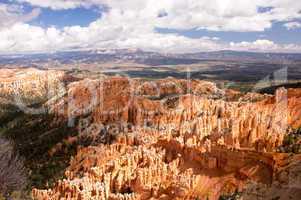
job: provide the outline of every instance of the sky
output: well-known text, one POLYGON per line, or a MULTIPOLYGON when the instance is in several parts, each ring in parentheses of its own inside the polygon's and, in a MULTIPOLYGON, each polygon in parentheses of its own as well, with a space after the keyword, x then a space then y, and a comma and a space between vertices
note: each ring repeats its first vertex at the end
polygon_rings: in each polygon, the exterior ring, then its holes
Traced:
POLYGON ((149 51, 154 51, 166 53, 186 53, 225 50, 230 50, 264 52, 284 52, 301 53, 301 0, 296 0, 0 0, 0 54, 35 53, 40 53, 73 50, 137 48, 149 51))

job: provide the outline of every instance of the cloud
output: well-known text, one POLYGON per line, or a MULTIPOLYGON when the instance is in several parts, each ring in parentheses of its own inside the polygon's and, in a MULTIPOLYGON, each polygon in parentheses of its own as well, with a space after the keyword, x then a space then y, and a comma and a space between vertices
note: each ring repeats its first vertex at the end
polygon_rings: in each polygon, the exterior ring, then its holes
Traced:
MULTIPOLYGON (((53 27, 48 27, 44 28, 27 24, 25 22, 35 15, 34 10, 29 14, 27 19, 23 16, 26 21, 15 20, 0 31, 0 53, 33 52, 43 52, 76 49, 119 48, 141 48, 147 50, 176 53, 205 51, 226 49, 258 51, 280 51, 291 52, 301 51, 300 46, 291 44, 283 45, 277 44, 269 40, 258 40, 250 42, 226 43, 215 38, 204 37, 198 38, 191 38, 176 34, 165 34, 156 31, 156 28, 167 28, 179 30, 202 29, 217 31, 262 31, 272 26, 273 22, 282 21, 289 21, 301 17, 299 10, 301 10, 301 2, 293 0, 254 0, 250 1, 240 0, 236 0, 233 6, 233 1, 227 0, 213 0, 209 1, 201 0, 166 0, 158 3, 158 0, 79 0, 71 0, 67 1, 63 0, 17 0, 20 2, 27 2, 34 6, 49 8, 56 10, 83 7, 88 8, 92 6, 107 7, 100 18, 85 27, 77 26, 68 26, 60 29, 53 27)), ((14 17, 8 17, 8 19, 14 19, 14 17)))
POLYGON ((264 51, 269 50, 267 51, 272 51, 278 48, 278 44, 277 46, 273 41, 267 40, 257 40, 253 42, 247 42, 245 41, 237 43, 231 42, 230 45, 233 49, 239 50, 244 49, 250 51, 264 51))
POLYGON ((152 51, 169 52, 177 53, 186 52, 194 52, 208 50, 214 50, 221 47, 220 46, 215 38, 209 38, 207 37, 196 39, 189 38, 175 34, 162 34, 154 32, 146 32, 140 34, 133 32, 129 29, 117 26, 113 27, 109 26, 105 21, 98 21, 87 27, 81 27, 77 26, 67 27, 62 30, 52 27, 45 29, 35 26, 20 23, 15 25, 0 32, 0 53, 13 53, 17 52, 21 53, 28 52, 47 52, 80 48, 81 49, 112 48, 139 48, 152 51))
POLYGON ((255 51, 258 52, 301 52, 301 47, 300 45, 290 44, 277 44, 272 41, 263 39, 264 40, 258 40, 251 42, 247 42, 245 41, 236 43, 232 42, 231 41, 230 46, 229 48, 233 50, 255 51))
POLYGON ((284 26, 289 30, 296 29, 301 27, 301 23, 297 22, 287 22, 289 23, 285 23, 284 26))
POLYGON ((263 31, 272 27, 272 23, 276 21, 288 21, 297 18, 301 18, 301 2, 293 0, 254 0, 250 1, 242 0, 235 0, 235 5, 232 0, 213 0, 209 1, 205 0, 166 0, 159 3, 157 0, 106 0, 42 0, 17 0, 20 2, 27 2, 34 6, 47 7, 55 10, 64 9, 70 9, 78 7, 104 6, 120 12, 131 14, 133 19, 144 23, 151 23, 158 27, 177 29, 204 29, 214 31, 235 31, 239 32, 252 31, 263 31))
POLYGON ((163 34, 142 30, 137 32, 128 27, 121 27, 117 25, 111 27, 107 21, 99 20, 86 27, 73 26, 71 27, 65 27, 62 31, 54 27, 50 27, 45 29, 40 27, 20 23, 15 25, 0 32, 0 54, 15 53, 51 52, 53 51, 81 49, 92 49, 105 48, 109 49, 120 48, 140 48, 146 50, 167 53, 182 53, 221 50, 227 49, 236 50, 250 51, 271 52, 301 52, 301 47, 293 44, 281 45, 269 40, 257 40, 253 42, 225 43, 215 38, 204 37, 196 39, 190 38, 176 34, 163 34))
POLYGON ((33 6, 38 6, 44 8, 49 8, 55 10, 69 9, 73 9, 79 7, 88 7, 89 3, 88 4, 89 0, 85 3, 85 1, 79 0, 41 0, 17 0, 17 2, 24 3, 26 3, 25 2, 30 4, 33 6))
POLYGON ((24 13, 24 12, 21 6, 15 5, 11 5, 0 3, 0 30, 6 27, 12 26, 13 24, 21 22, 27 22, 32 20, 35 18, 40 15, 40 9, 38 8, 33 9, 30 13, 24 13))

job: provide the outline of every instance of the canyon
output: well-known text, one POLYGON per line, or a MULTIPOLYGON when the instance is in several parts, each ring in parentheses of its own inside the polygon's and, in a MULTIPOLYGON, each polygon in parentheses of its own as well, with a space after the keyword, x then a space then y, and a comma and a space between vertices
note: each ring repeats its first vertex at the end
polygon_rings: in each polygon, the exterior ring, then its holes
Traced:
POLYGON ((91 199, 115 200, 154 199, 166 200, 171 199, 203 199, 216 200, 224 196, 237 193, 244 199, 268 199, 289 199, 282 194, 291 194, 290 199, 301 199, 301 180, 300 176, 301 156, 297 153, 280 152, 279 148, 284 144, 286 136, 301 127, 301 90, 278 88, 274 95, 251 93, 246 94, 229 89, 221 89, 214 83, 208 81, 170 78, 155 80, 146 80, 117 76, 103 76, 99 78, 75 78, 63 71, 26 69, 25 78, 17 78, 18 84, 11 80, 10 75, 18 72, 11 70, 6 70, 7 75, 0 78, 7 81, 1 88, 1 97, 15 103, 7 84, 15 85, 24 90, 22 98, 31 101, 40 99, 41 107, 54 116, 53 123, 63 121, 76 128, 77 134, 66 138, 48 150, 49 157, 54 156, 58 153, 66 151, 65 146, 79 144, 82 138, 89 138, 91 145, 77 145, 76 154, 71 158, 64 177, 48 188, 32 188, 32 197, 37 200, 72 199, 86 200, 91 199), (44 88, 36 88, 29 84, 33 78, 44 88), (260 188, 267 188, 263 191, 259 192, 260 188), (276 191, 283 191, 279 195, 276 191))

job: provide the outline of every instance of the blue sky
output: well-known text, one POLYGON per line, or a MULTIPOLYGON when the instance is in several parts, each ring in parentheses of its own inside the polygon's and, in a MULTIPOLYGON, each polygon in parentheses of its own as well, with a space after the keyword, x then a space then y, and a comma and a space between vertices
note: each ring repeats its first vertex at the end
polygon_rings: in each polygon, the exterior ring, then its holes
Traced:
MULTIPOLYGON (((215 31, 201 30, 193 29, 181 31, 177 30, 169 29, 156 29, 160 32, 167 33, 176 33, 189 37, 193 38, 197 38, 205 36, 212 37, 217 37, 226 42, 235 42, 246 41, 250 42, 259 39, 269 39, 281 44, 292 43, 297 44, 301 44, 301 30, 300 28, 291 30, 286 30, 288 29, 284 27, 284 23, 279 23, 279 22, 273 24, 272 28, 266 30, 261 32, 247 32, 219 31, 215 31)), ((300 22, 299 19, 298 22, 300 22)))
POLYGON ((30 24, 36 25, 40 25, 45 27, 54 26, 59 27, 57 28, 62 28, 66 26, 87 26, 92 22, 101 17, 101 12, 94 10, 82 8, 78 8, 67 10, 62 10, 54 11, 50 9, 46 8, 41 10, 42 11, 40 15, 35 19, 30 22, 30 24))
POLYGON ((96 49, 101 48, 139 48, 156 51, 177 52, 189 52, 228 49, 254 51, 300 52, 301 48, 301 3, 294 0, 276 0, 272 2, 268 0, 218 0, 210 2, 203 0, 169 0, 159 3, 153 0, 146 0, 142 2, 138 0, 126 0, 122 1, 114 0, 71 0, 67 1, 61 0, 0 0, 0 35, 3 41, 0 47, 0 51, 25 52, 57 51, 69 49, 75 46, 79 47, 96 49), (16 32, 24 32, 23 37, 16 32))
MULTIPOLYGON (((217 37, 224 41, 228 42, 253 41, 257 39, 270 39, 278 43, 292 43, 301 44, 301 28, 290 30, 283 26, 287 22, 275 22, 271 28, 266 30, 262 32, 248 32, 226 31, 213 31, 192 29, 186 30, 169 29, 161 28, 156 28, 157 31, 161 33, 175 33, 192 38, 198 38, 206 36, 209 37, 217 37)), ((32 24, 40 25, 45 27, 50 26, 55 26, 59 28, 62 28, 66 26, 88 26, 92 22, 96 20, 101 17, 101 15, 104 10, 100 8, 95 7, 87 8, 80 7, 80 8, 69 9, 65 10, 54 10, 47 8, 43 8, 41 14, 37 18, 30 22, 32 24)), ((24 6, 27 11, 31 10, 32 8, 29 3, 25 3, 24 6)), ((260 8, 261 12, 270 10, 270 8, 260 8)), ((295 20, 300 23, 301 23, 301 20, 295 20)))
MULTIPOLYGON (((254 32, 220 31, 213 31, 192 29, 186 30, 169 29, 161 28, 156 28, 157 31, 161 33, 175 33, 192 38, 198 38, 206 36, 209 37, 217 37, 224 41, 228 42, 253 41, 257 39, 270 39, 278 43, 292 43, 301 44, 301 28, 290 30, 283 26, 286 22, 277 22, 273 24, 272 28, 266 30, 262 32, 254 32)), ((55 26, 59 28, 62 28, 66 26, 88 26, 92 22, 96 20, 101 17, 102 10, 95 7, 93 8, 77 8, 65 10, 57 10, 55 11, 48 8, 43 8, 41 14, 37 18, 30 22, 30 24, 44 26, 44 27, 55 26)), ((32 7, 25 3, 26 10, 32 9, 32 7)), ((300 20, 295 20, 300 23, 300 20)))

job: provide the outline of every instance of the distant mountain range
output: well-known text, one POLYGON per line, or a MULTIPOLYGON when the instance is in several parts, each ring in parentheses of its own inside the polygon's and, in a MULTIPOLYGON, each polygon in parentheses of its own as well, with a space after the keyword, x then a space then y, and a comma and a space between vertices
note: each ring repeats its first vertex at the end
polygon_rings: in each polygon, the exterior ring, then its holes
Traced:
POLYGON ((167 65, 190 64, 198 63, 205 60, 232 61, 230 60, 239 61, 254 61, 258 62, 265 61, 281 62, 290 61, 301 61, 301 54, 295 53, 264 53, 250 52, 228 51, 230 50, 207 52, 177 54, 164 54, 156 52, 145 51, 138 49, 101 49, 97 50, 77 51, 70 51, 50 53, 32 54, 2 55, 0 55, 0 65, 10 64, 15 65, 31 65, 53 61, 64 64, 81 63, 92 63, 99 62, 97 63, 120 62, 130 62, 149 65, 153 66, 158 65, 167 65))
POLYGON ((263 53, 255 52, 235 51, 226 50, 222 51, 204 52, 188 54, 182 54, 185 56, 191 58, 203 59, 218 60, 268 60, 283 61, 287 60, 296 61, 300 61, 301 59, 301 54, 299 53, 263 53))

